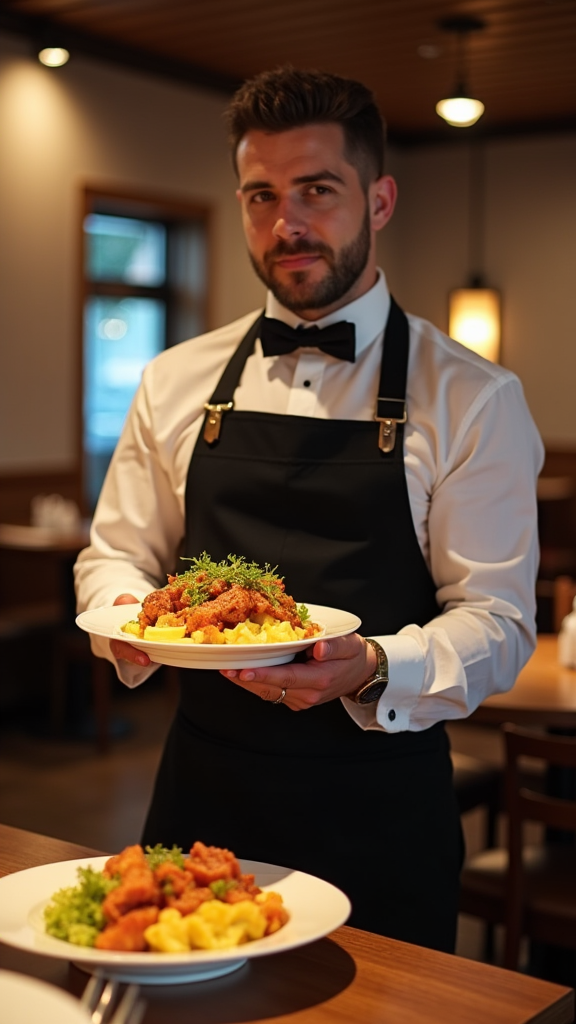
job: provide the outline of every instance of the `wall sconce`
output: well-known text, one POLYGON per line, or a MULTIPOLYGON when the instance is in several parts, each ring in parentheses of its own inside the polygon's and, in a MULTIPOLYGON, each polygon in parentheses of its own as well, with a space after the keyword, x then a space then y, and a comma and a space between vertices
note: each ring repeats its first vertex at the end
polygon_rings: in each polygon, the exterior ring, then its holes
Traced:
POLYGON ((470 148, 468 199, 468 226, 469 268, 468 283, 465 287, 455 288, 449 292, 449 320, 448 333, 453 338, 492 362, 499 362, 501 342, 501 297, 498 290, 487 287, 482 271, 484 228, 484 150, 481 143, 474 143, 470 148))
POLYGON ((483 103, 478 99, 472 98, 470 91, 466 83, 465 48, 466 39, 470 33, 481 30, 485 28, 485 22, 479 18, 463 15, 455 15, 441 19, 438 23, 439 29, 456 34, 458 47, 457 54, 457 78, 455 87, 449 97, 438 101, 435 108, 438 115, 444 119, 447 123, 455 127, 468 127, 477 122, 484 112, 485 108, 483 103))
POLYGON ((495 289, 478 286, 454 289, 449 294, 449 335, 453 338, 492 362, 499 362, 501 331, 500 302, 500 293, 495 289))

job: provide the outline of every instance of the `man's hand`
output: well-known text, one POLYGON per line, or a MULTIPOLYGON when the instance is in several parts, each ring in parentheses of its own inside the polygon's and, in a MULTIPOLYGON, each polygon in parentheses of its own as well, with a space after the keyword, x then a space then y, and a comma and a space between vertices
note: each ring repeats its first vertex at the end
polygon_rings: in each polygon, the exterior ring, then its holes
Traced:
POLYGON ((274 701, 286 690, 286 696, 282 702, 294 711, 304 710, 319 704, 348 695, 360 686, 376 669, 377 659, 373 649, 358 633, 343 637, 320 640, 306 651, 308 661, 270 667, 236 670, 222 670, 222 675, 265 700, 274 701))
MULTIPOLYGON (((130 644, 126 642, 118 640, 110 640, 110 646, 111 652, 117 660, 125 660, 141 667, 145 667, 151 664, 149 657, 143 652, 138 650, 130 644)), ((125 593, 118 596, 114 602, 114 606, 126 604, 135 604, 139 603, 137 598, 130 594, 125 593)))

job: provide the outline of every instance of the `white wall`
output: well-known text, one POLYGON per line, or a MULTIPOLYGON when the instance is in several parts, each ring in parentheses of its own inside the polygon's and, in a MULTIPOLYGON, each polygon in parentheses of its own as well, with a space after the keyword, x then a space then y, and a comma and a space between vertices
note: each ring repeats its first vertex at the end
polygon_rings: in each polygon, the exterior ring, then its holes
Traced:
MULTIPOLYGON (((576 134, 490 141, 485 144, 485 209, 483 270, 490 285, 501 289, 503 300, 503 344, 501 361, 519 375, 538 427, 549 447, 576 447, 576 134)), ((391 249, 392 267, 389 276, 392 290, 404 307, 447 329, 447 300, 449 289, 465 285, 470 267, 468 221, 469 217, 470 147, 466 145, 409 148, 392 154, 390 170, 399 182, 399 199, 396 213, 381 242, 382 259, 391 249)))
MULTIPOLYGON (((80 187, 87 182, 212 204, 215 212, 213 279, 213 327, 224 323, 262 304, 264 293, 246 258, 222 120, 225 98, 81 57, 55 72, 38 65, 20 39, 0 34, 0 472, 72 468, 75 456, 76 381, 79 352, 77 325, 78 216, 80 187)), ((548 444, 576 447, 576 192, 576 134, 490 142, 486 148, 486 236, 484 268, 491 283, 501 288, 504 298, 504 362, 520 375, 537 424, 548 444)), ((464 283, 468 272, 468 146, 455 145, 391 151, 388 170, 398 178, 400 194, 396 215, 379 240, 380 254, 395 295, 406 308, 446 327, 448 290, 464 283)))
POLYGON ((78 222, 80 186, 88 182, 214 205, 213 327, 222 324, 262 304, 264 291, 251 269, 245 250, 222 119, 226 99, 216 94, 188 88, 79 57, 61 69, 51 70, 42 67, 18 38, 0 35, 0 472, 68 468, 74 463, 77 366, 80 352, 77 331, 78 222))

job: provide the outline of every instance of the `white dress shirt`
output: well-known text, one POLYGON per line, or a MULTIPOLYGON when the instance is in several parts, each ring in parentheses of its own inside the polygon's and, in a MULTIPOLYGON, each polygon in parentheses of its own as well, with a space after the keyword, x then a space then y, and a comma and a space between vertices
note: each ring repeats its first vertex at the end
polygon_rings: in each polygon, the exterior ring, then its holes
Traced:
MULTIPOLYGON (((510 371, 485 361, 420 318, 409 316, 410 344, 404 448, 408 492, 417 539, 436 586, 441 614, 422 627, 409 623, 395 635, 377 635, 389 658, 390 683, 378 703, 361 707, 343 697, 344 706, 361 728, 420 731, 440 720, 467 717, 489 694, 510 689, 535 644, 535 581, 538 559, 535 481, 543 463, 543 447, 527 407, 519 380, 510 371)), ((228 360, 259 313, 253 312, 228 326, 166 350, 147 365, 104 484, 92 526, 90 546, 81 553, 75 568, 79 610, 111 605, 119 593, 130 592, 139 600, 166 581, 166 574, 175 570, 176 552, 183 537, 187 470, 209 400, 228 360)), ((391 300, 381 270, 375 286, 361 298, 316 322, 321 327, 343 319, 356 323, 356 363, 341 361, 305 346, 288 355, 265 358, 258 340, 234 396, 235 409, 324 418, 371 420, 375 412, 384 330, 391 300)), ((128 687, 138 685, 153 672, 121 661, 116 670, 128 687)), ((268 295, 266 314, 296 326, 304 322, 268 295)), ((92 638, 94 652, 113 660, 107 640, 92 638)))

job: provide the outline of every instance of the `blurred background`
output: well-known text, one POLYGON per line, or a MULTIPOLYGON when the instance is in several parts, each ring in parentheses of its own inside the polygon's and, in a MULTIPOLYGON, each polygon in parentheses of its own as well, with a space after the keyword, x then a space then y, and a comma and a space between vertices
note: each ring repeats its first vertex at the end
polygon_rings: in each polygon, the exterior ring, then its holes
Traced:
MULTIPOLYGON (((108 849, 137 838, 175 693, 174 679, 159 676, 140 692, 126 693, 102 664, 95 668, 73 625, 72 563, 82 545, 109 459, 144 364, 161 349, 262 307, 263 291, 246 256, 222 117, 232 92, 245 77, 286 62, 359 78, 374 90, 388 123, 387 171, 398 180, 399 202, 393 221, 379 236, 380 261, 400 305, 449 330, 449 296, 456 288, 488 286, 496 290, 501 317, 497 359, 519 376, 547 451, 539 495, 542 560, 538 585, 539 629, 553 631, 553 579, 576 574, 576 6, 572 0, 364 0, 346 5, 327 0, 210 0, 14 0, 0 4, 0 715, 0 820, 108 849), (437 101, 463 91, 486 106, 480 120, 466 129, 448 124, 435 112, 437 101), (58 47, 67 49, 67 63, 45 52, 58 47)), ((470 731, 458 740, 462 748, 501 762, 498 736, 470 731)))

